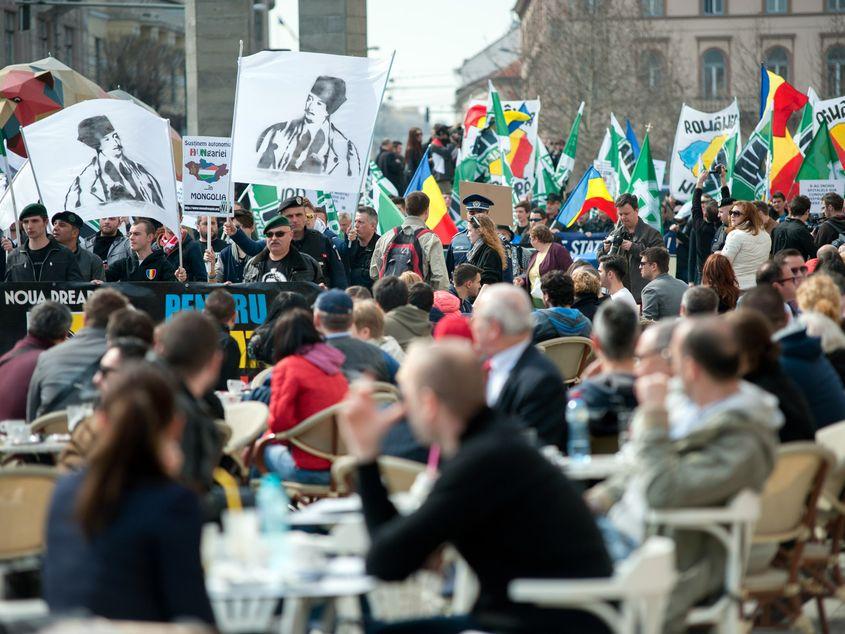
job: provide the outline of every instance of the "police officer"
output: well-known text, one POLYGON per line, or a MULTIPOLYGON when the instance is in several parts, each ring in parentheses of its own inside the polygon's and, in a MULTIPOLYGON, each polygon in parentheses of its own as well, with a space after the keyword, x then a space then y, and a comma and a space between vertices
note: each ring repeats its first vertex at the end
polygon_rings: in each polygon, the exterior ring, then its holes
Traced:
MULTIPOLYGON (((463 229, 453 237, 447 252, 446 259, 447 268, 450 279, 456 266, 467 261, 468 255, 472 245, 468 236, 467 229, 463 229)), ((480 194, 473 194, 463 198, 462 203, 466 209, 468 218, 475 216, 477 214, 488 214, 490 208, 495 204, 491 200, 480 194)))

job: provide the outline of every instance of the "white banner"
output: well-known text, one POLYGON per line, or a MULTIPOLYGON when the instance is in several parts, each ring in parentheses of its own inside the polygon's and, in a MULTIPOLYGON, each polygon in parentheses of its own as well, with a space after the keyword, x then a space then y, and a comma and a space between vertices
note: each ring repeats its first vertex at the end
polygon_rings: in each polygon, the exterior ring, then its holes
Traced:
POLYGON ((231 172, 231 140, 226 137, 187 136, 183 138, 182 169, 182 202, 184 215, 208 215, 225 216, 230 214, 227 205, 231 172))
POLYGON ((799 182, 800 194, 806 196, 810 199, 811 204, 810 213, 817 215, 822 214, 823 210, 821 201, 824 195, 828 193, 838 193, 840 196, 845 195, 845 180, 828 179, 830 180, 803 180, 799 182))
MULTIPOLYGON (((37 189, 30 162, 26 159, 21 168, 14 177, 12 183, 18 214, 27 204, 38 202, 39 198, 37 189)), ((11 192, 7 186, 0 199, 0 230, 5 231, 16 221, 11 192)))
POLYGON ((129 101, 110 99, 95 99, 78 103, 24 128, 23 135, 41 199, 50 214, 63 210, 73 211, 86 220, 117 216, 147 217, 158 221, 177 232, 179 226, 174 167, 168 122, 129 101))
POLYGON ((830 137, 841 162, 845 165, 845 96, 817 102, 813 104, 813 134, 817 133, 821 121, 826 121, 828 126, 830 137))
POLYGON ((699 111, 685 104, 682 106, 670 161, 669 176, 670 193, 676 200, 685 201, 690 198, 697 179, 700 160, 707 169, 726 141, 734 134, 739 132, 740 121, 738 105, 735 99, 727 108, 715 113, 707 113, 699 111))
POLYGON ((330 191, 358 192, 367 163, 373 128, 388 75, 390 60, 283 51, 279 52, 264 51, 240 59, 233 130, 233 176, 237 182, 243 182, 330 191))

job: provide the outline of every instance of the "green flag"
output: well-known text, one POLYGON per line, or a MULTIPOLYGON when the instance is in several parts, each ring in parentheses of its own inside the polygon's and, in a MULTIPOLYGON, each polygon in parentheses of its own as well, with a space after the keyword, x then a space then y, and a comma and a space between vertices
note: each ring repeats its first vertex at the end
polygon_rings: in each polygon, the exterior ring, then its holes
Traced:
MULTIPOLYGON (((535 177, 532 192, 532 204, 545 210, 548 194, 561 191, 555 180, 555 175, 554 166, 548 151, 542 140, 538 138, 538 146, 536 154, 535 177)), ((565 160, 562 155, 560 161, 565 160)))
POLYGON ((378 167, 375 161, 370 161, 369 166, 370 174, 375 178, 382 188, 387 191, 389 195, 397 196, 401 195, 391 181, 387 179, 378 167))
POLYGON ((317 190, 317 206, 322 207, 326 210, 328 226, 331 230, 337 234, 341 233, 337 211, 330 192, 324 192, 320 190, 317 190))
POLYGON ((813 112, 815 103, 818 101, 818 96, 811 86, 807 93, 809 99, 802 110, 802 115, 794 136, 794 140, 801 152, 805 155, 814 136, 813 131, 813 112))
POLYGON ((768 109, 760 120, 736 159, 731 176, 730 189, 732 197, 737 200, 755 200, 764 199, 768 188, 767 175, 767 161, 769 144, 770 114, 768 109))
POLYGON ((494 119, 494 129, 497 138, 499 154, 501 161, 502 172, 501 177, 501 184, 512 188, 512 196, 515 205, 518 201, 518 197, 513 189, 513 174, 507 158, 510 151, 510 142, 508 125, 505 119, 504 113, 498 93, 491 81, 488 81, 489 91, 489 102, 492 106, 488 108, 488 117, 492 111, 494 119))
POLYGON ((479 170, 479 160, 475 155, 469 154, 468 156, 460 157, 456 166, 454 175, 452 191, 450 199, 449 212, 453 219, 456 219, 456 226, 464 222, 460 219, 460 202, 462 197, 460 191, 460 183, 463 181, 471 182, 476 180, 479 170))
POLYGON ((277 209, 282 201, 281 200, 277 186, 261 185, 253 185, 249 186, 249 195, 251 199, 251 208, 256 225, 255 226, 257 235, 262 235, 264 227, 264 214, 273 209, 277 209))
POLYGON ((620 191, 628 191, 630 183, 629 175, 627 167, 620 153, 620 149, 623 137, 617 131, 615 126, 611 125, 610 130, 610 150, 609 159, 617 175, 620 191))
POLYGON ((631 176, 631 180, 626 192, 635 194, 638 198, 639 216, 645 222, 662 233, 662 224, 660 208, 660 195, 650 148, 650 142, 648 132, 647 132, 638 158, 631 176))
POLYGON ((373 183, 373 205, 378 215, 378 231, 382 235, 403 223, 404 217, 402 213, 390 198, 391 194, 382 186, 375 174, 371 175, 373 183))
POLYGON ((574 168, 574 164, 576 155, 579 129, 585 104, 582 100, 575 118, 572 124, 567 141, 556 168, 553 177, 558 191, 565 191, 569 179, 574 168))
POLYGON ((842 170, 835 150, 830 139, 827 123, 823 120, 806 150, 802 164, 796 177, 796 181, 811 180, 822 180, 842 178, 842 170))

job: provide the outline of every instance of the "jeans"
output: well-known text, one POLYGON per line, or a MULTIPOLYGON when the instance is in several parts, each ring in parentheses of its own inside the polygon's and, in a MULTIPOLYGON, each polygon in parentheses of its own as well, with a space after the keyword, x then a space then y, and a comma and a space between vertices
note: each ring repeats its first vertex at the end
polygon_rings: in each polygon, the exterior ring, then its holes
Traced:
POLYGON ((264 463, 268 470, 277 474, 281 480, 297 482, 302 484, 327 485, 331 484, 331 475, 329 470, 308 470, 297 467, 288 448, 280 443, 266 446, 264 453, 264 463))
POLYGON ((627 558, 639 545, 627 535, 618 530, 614 524, 605 516, 600 516, 596 518, 596 523, 602 535, 607 550, 610 557, 615 564, 627 558))

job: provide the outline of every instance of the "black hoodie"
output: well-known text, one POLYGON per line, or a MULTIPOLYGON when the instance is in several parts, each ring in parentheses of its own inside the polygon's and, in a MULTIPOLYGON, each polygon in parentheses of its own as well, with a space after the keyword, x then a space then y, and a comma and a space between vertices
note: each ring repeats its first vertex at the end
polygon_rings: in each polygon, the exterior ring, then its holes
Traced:
POLYGON ((840 234, 845 234, 845 216, 835 216, 822 223, 819 227, 815 239, 815 245, 817 249, 826 244, 830 244, 835 240, 839 238, 840 234))
POLYGON ((171 282, 175 281, 174 271, 161 250, 153 250, 151 254, 139 264, 137 255, 133 254, 114 263, 106 272, 106 280, 110 282, 122 281, 141 282, 171 282))

